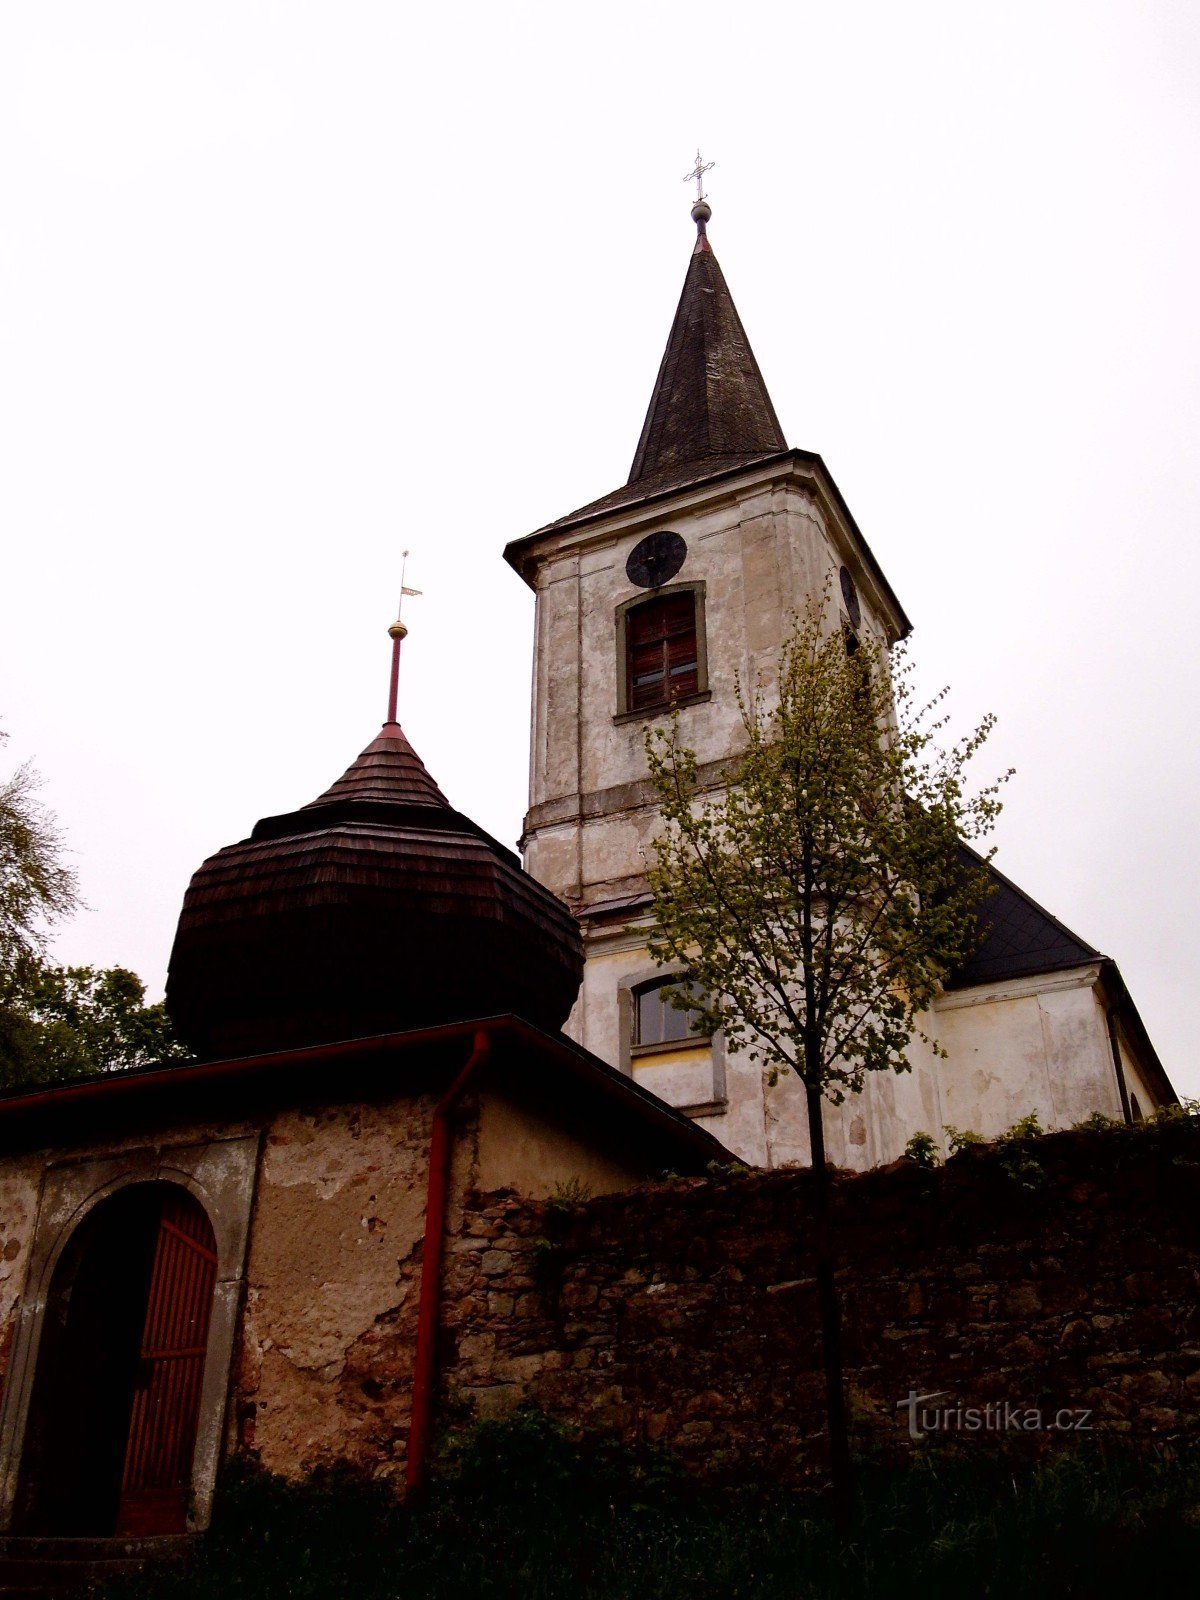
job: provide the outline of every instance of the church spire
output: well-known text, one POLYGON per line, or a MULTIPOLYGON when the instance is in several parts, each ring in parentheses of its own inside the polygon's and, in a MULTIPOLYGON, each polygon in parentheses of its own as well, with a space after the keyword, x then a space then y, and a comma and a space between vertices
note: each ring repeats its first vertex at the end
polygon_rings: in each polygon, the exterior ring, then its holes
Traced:
POLYGON ((702 196, 691 207, 698 233, 676 314, 650 402, 628 483, 687 467, 713 471, 755 455, 773 454, 787 448, 778 419, 706 231, 712 208, 702 196))

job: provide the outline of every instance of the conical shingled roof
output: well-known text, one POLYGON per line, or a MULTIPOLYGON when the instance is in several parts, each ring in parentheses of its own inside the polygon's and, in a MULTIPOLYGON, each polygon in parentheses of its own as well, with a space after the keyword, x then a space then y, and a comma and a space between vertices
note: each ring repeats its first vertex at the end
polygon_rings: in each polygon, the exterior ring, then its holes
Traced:
POLYGON ((388 722, 339 779, 317 798, 302 809, 308 810, 349 800, 386 802, 449 807, 449 802, 428 772, 397 722, 388 722))
POLYGON ((786 449, 786 441, 725 279, 698 217, 700 229, 628 481, 632 484, 677 470, 700 467, 713 473, 746 457, 774 454, 786 449))

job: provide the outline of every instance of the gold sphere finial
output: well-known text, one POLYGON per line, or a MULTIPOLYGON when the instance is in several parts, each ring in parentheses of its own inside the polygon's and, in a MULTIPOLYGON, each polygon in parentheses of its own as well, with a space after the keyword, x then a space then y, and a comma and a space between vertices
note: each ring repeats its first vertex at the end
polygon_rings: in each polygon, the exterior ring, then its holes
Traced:
POLYGON ((401 620, 398 619, 388 626, 388 634, 394 640, 402 640, 407 637, 409 631, 407 627, 401 620))

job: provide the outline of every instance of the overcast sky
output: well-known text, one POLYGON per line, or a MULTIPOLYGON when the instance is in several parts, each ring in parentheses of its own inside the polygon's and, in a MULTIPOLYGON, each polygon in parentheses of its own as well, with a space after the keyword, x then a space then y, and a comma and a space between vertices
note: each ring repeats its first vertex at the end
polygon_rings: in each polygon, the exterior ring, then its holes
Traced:
POLYGON ((504 543, 624 482, 693 241, 685 173, 698 141, 708 159, 713 241, 790 443, 822 453, 912 620, 922 677, 951 684, 962 721, 999 714, 989 764, 1017 766, 998 833, 999 866, 1083 937, 1117 959, 1178 1088, 1200 1093, 1193 954, 1200 885, 1196 838, 1200 480, 1200 7, 1193 3, 880 4, 466 4, 429 7, 351 0, 5 2, 0 8, 0 720, 11 736, 0 771, 32 756, 70 844, 89 906, 57 938, 59 960, 133 966, 160 993, 182 893, 202 858, 325 788, 373 735, 385 711, 388 640, 404 546, 413 552, 401 719, 451 802, 512 843, 525 808, 532 597, 500 558, 504 543))

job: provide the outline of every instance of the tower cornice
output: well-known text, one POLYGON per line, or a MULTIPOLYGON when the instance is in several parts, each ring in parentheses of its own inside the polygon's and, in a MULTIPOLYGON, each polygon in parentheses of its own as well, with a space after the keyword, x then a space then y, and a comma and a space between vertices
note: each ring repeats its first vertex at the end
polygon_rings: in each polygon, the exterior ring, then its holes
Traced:
POLYGON ((673 518, 716 507, 776 485, 792 486, 810 494, 821 510, 838 549, 857 577, 874 594, 880 614, 889 618, 889 634, 896 639, 906 637, 913 626, 853 516, 831 473, 819 454, 791 448, 686 482, 655 489, 635 483, 505 546, 505 559, 532 589, 537 587, 537 573, 548 558, 568 550, 581 552, 673 518))

